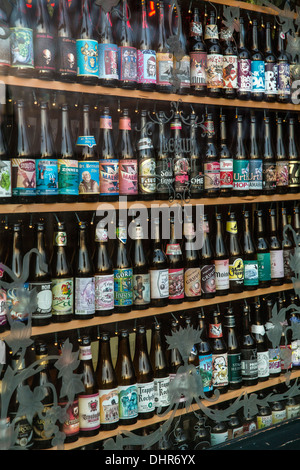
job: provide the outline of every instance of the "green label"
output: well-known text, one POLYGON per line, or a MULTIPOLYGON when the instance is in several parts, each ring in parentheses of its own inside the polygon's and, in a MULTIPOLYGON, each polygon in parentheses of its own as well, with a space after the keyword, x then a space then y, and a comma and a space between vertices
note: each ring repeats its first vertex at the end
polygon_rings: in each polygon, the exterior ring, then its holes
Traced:
POLYGON ((240 352, 235 354, 228 354, 228 377, 229 383, 233 384, 237 384, 242 382, 241 367, 241 356, 240 352))
POLYGON ((258 268, 258 275, 259 281, 267 281, 271 280, 271 270, 270 253, 259 253, 257 254, 258 268))
POLYGON ((138 416, 138 393, 137 384, 132 384, 134 385, 120 386, 118 387, 119 397, 119 419, 121 420, 123 419, 134 418, 138 416))
POLYGON ((244 284, 245 286, 249 286, 258 285, 259 279, 258 268, 258 264, 257 260, 244 260, 244 284))
POLYGON ((115 306, 127 306, 133 304, 133 287, 132 289, 133 273, 132 268, 124 268, 120 269, 114 269, 114 302, 115 306))
POLYGON ((233 163, 233 190, 249 190, 249 161, 247 160, 234 160, 233 163))

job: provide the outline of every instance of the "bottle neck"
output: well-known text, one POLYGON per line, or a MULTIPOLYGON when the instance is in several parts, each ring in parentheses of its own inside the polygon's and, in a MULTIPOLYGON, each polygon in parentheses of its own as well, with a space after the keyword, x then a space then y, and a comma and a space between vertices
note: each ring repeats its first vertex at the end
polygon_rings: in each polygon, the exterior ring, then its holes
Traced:
POLYGON ((255 24, 253 24, 252 35, 252 50, 254 51, 258 51, 258 36, 257 25, 255 24))
POLYGON ((266 28, 266 53, 272 53, 272 46, 271 33, 271 29, 270 25, 267 25, 266 28))
POLYGON ((242 49, 245 47, 245 33, 244 22, 242 21, 240 21, 240 25, 239 40, 239 48, 242 49))

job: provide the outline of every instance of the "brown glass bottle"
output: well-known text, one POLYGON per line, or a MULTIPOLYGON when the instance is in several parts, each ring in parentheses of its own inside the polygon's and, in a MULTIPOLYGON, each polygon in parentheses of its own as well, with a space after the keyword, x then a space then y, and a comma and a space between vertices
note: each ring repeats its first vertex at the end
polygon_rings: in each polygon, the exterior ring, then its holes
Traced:
POLYGON ((216 141, 213 116, 212 114, 208 114, 207 118, 206 139, 203 162, 204 162, 204 197, 218 197, 220 193, 220 156, 217 148, 216 141))
POLYGON ((299 193, 300 189, 300 157, 298 147, 296 143, 295 134, 297 132, 295 118, 289 118, 288 123, 288 146, 287 146, 289 165, 289 174, 288 193, 299 193))
POLYGON ((249 159, 248 150, 246 146, 243 129, 243 125, 244 119, 242 115, 237 115, 236 132, 236 138, 234 146, 233 159, 233 189, 232 196, 247 196, 249 189, 249 159))
POLYGON ((147 20, 148 12, 148 2, 145 0, 141 0, 139 22, 140 20, 140 30, 137 55, 137 63, 138 71, 137 75, 138 89, 145 91, 154 91, 156 84, 156 51, 154 50, 154 44, 155 40, 151 34, 152 32, 147 20))
POLYGON ((242 331, 240 339, 241 351, 241 359, 242 373, 243 385, 248 386, 256 385, 258 382, 258 373, 257 352, 257 348, 256 343, 251 333, 250 324, 250 314, 249 307, 246 303, 243 307, 242 318, 242 331))
POLYGON ((123 113, 119 120, 119 131, 117 143, 117 155, 119 159, 119 196, 127 196, 127 200, 133 200, 137 199, 138 193, 138 160, 133 146, 132 139, 131 119, 130 118, 128 109, 123 109, 123 113))
POLYGON ((34 30, 34 58, 35 74, 37 78, 41 79, 50 80, 54 79, 56 59, 56 51, 54 35, 54 26, 49 14, 47 4, 42 0, 37 0, 36 17, 36 22, 34 30))
POLYGON ((143 200, 148 200, 155 199, 156 189, 156 162, 153 144, 152 139, 149 133, 147 122, 147 110, 141 110, 140 132, 139 137, 136 144, 138 157, 139 191, 139 197, 143 200))
POLYGON ((262 382, 268 380, 270 375, 269 364, 269 352, 268 347, 266 342, 266 338, 264 325, 262 320, 262 316, 260 300, 256 301, 253 306, 254 311, 252 315, 251 326, 251 332, 254 339, 256 343, 257 351, 258 377, 258 382, 262 382))
POLYGON ((226 223, 226 244, 229 255, 229 286, 230 292, 236 293, 244 291, 244 259, 243 253, 239 239, 238 226, 235 214, 235 212, 230 212, 229 217, 226 223))
POLYGON ((100 174, 99 178, 100 192, 100 201, 114 201, 118 199, 119 191, 119 161, 116 156, 114 136, 113 135, 113 129, 112 120, 109 108, 105 107, 100 118, 100 125, 98 149, 99 157, 99 164, 100 174))
POLYGON ((197 247, 198 243, 197 238, 195 232, 194 225, 192 221, 192 217, 187 216, 187 220, 184 224, 184 237, 185 239, 183 248, 184 264, 184 292, 185 300, 190 301, 196 301, 200 299, 201 293, 201 275, 200 264, 199 251, 197 247))
POLYGON ((58 9, 58 16, 57 39, 56 44, 57 48, 56 73, 56 79, 65 82, 75 82, 77 78, 76 67, 76 40, 75 40, 71 24, 71 20, 69 14, 67 2, 64 0, 59 0, 58 9))
POLYGON ((150 277, 148 257, 145 250, 144 243, 144 238, 143 229, 142 225, 138 224, 134 226, 134 233, 133 252, 131 256, 132 261, 133 265, 133 310, 144 310, 150 307, 150 277))
POLYGON ((249 157, 249 195, 256 196, 261 194, 263 189, 263 163, 261 157, 261 153, 259 147, 258 135, 257 130, 257 120, 255 115, 251 115, 250 126, 250 134, 249 157))
POLYGON ((288 190, 289 163, 283 136, 283 121, 281 117, 277 117, 276 128, 276 193, 281 194, 287 194, 288 190))
POLYGON ((259 287, 264 288, 270 287, 271 283, 271 271, 270 250, 269 243, 265 232, 264 215, 263 211, 260 209, 255 211, 254 226, 254 241, 257 254, 258 267, 258 271, 259 287))
POLYGON ((10 72, 15 75, 26 78, 32 78, 34 74, 34 61, 33 32, 30 24, 29 11, 26 7, 25 0, 18 0, 15 5, 10 18, 10 23, 11 35, 10 39, 11 63, 10 72), (24 42, 24 38, 26 38, 27 44, 25 48, 25 55, 20 53, 20 46, 22 46, 24 42))
POLYGON ((6 12, 1 6, 0 13, 0 24, 3 32, 0 41, 1 56, 0 59, 0 69, 1 75, 7 75, 10 69, 11 64, 10 41, 10 31, 8 21, 8 17, 6 12))
POLYGON ((158 41, 156 49, 156 91, 163 93, 172 93, 173 89, 173 85, 171 83, 173 64, 173 55, 167 41, 167 33, 165 27, 165 17, 164 2, 160 0, 158 14, 159 14, 158 25, 158 41))
POLYGON ((259 270, 257 256, 257 251, 253 239, 252 235, 251 222, 251 215, 250 211, 246 210, 243 213, 243 246, 244 268, 244 290, 254 290, 258 288, 259 284, 259 270))
POLYGON ((221 97, 223 85, 223 56, 222 49, 219 42, 218 30, 218 26, 215 12, 216 11, 212 10, 209 15, 209 19, 206 25, 205 30, 205 34, 204 38, 207 46, 207 95, 210 97, 217 98, 221 97))
POLYGON ((155 217, 152 221, 153 224, 151 228, 152 234, 151 257, 149 261, 150 279, 151 306, 156 307, 162 307, 168 305, 169 301, 169 282, 168 259, 163 249, 160 234, 160 229, 159 218, 155 217))
POLYGON ((282 243, 283 252, 284 270, 284 283, 293 283, 293 278, 295 274, 291 266, 291 257, 294 253, 294 244, 291 231, 287 227, 288 223, 287 218, 287 211, 285 207, 281 207, 280 230, 280 234, 279 236, 282 243))
POLYGON ((231 305, 225 309, 223 325, 224 329, 224 339, 227 347, 228 355, 228 374, 229 390, 235 390, 240 389, 242 385, 241 364, 241 353, 237 330, 236 325, 236 321, 235 316, 231 305))
POLYGON ((94 254, 93 263, 95 271, 95 316, 110 316, 114 311, 114 282, 113 265, 108 249, 108 231, 104 223, 100 221, 96 228, 95 235, 95 240, 96 246, 94 254))
POLYGON ((193 19, 190 23, 189 44, 189 52, 191 63, 190 65, 191 69, 191 94, 198 96, 206 96, 206 79, 207 57, 207 50, 206 45, 203 39, 202 23, 200 22, 199 15, 199 11, 198 7, 195 7, 193 13, 193 19))
POLYGON ((167 410, 170 404, 169 387, 170 380, 165 347, 162 334, 162 327, 160 323, 156 322, 152 327, 150 354, 149 356, 154 376, 155 408, 157 415, 167 410))
POLYGON ((271 126, 270 119, 267 115, 264 119, 264 124, 262 152, 263 164, 263 194, 270 195, 275 194, 276 188, 276 171, 275 152, 271 132, 271 126))
POLYGON ((227 139, 227 128, 226 117, 223 113, 220 117, 220 196, 228 197, 232 194, 233 184, 233 160, 232 156, 231 151, 228 146, 227 139))
POLYGON ((116 87, 118 84, 118 49, 113 36, 112 19, 112 12, 105 9, 101 6, 99 8, 99 18, 97 27, 97 31, 99 34, 98 46, 99 64, 99 86, 116 87), (107 57, 109 57, 109 63, 107 63, 107 57))
POLYGON ((213 298, 216 294, 215 270, 214 257, 214 253, 210 238, 210 227, 208 218, 207 214, 203 214, 203 245, 201 251, 200 261, 201 277, 201 294, 202 298, 213 298))
POLYGON ((189 192, 192 198, 200 198, 203 194, 204 185, 203 162, 201 157, 202 155, 202 148, 199 143, 197 117, 196 113, 192 112, 190 116, 190 144, 191 148, 190 155, 190 181, 189 192))
POLYGON ((99 69, 98 54, 98 41, 96 38, 95 30, 92 18, 91 4, 90 0, 81 0, 81 13, 79 30, 76 42, 77 70, 77 81, 87 85, 96 85, 98 82, 99 69), (86 68, 86 62, 88 65, 86 68))
POLYGON ((131 12, 129 8, 129 4, 127 0, 122 0, 121 5, 121 27, 120 27, 118 44, 119 50, 118 52, 119 56, 119 87, 127 89, 135 89, 137 85, 137 50, 135 44, 135 37, 131 21, 131 12), (128 64, 128 57, 130 57, 130 61, 128 64))
POLYGON ((212 376, 213 372, 212 355, 212 350, 209 338, 208 339, 206 319, 204 311, 203 306, 198 314, 198 322, 200 333, 200 341, 197 345, 198 350, 199 366, 199 373, 201 377, 202 383, 203 391, 206 397, 211 397, 213 394, 213 387, 212 376))
POLYGON ((270 250, 271 272, 271 285, 282 285, 284 281, 284 270, 283 249, 279 239, 277 229, 276 210, 272 208, 269 211, 269 240, 270 250))
POLYGON ((210 314, 209 325, 209 338, 212 350, 212 367, 213 373, 212 377, 213 385, 213 389, 218 391, 222 394, 228 392, 228 352, 226 344, 223 337, 222 325, 221 320, 220 313, 214 308, 210 314))
POLYGON ((216 219, 216 233, 214 241, 214 260, 215 268, 216 290, 216 295, 227 295, 229 292, 229 254, 226 246, 224 240, 222 226, 222 217, 221 213, 216 213, 215 217, 216 219))
POLYGON ((119 219, 116 235, 117 235, 116 245, 114 248, 113 258, 114 276, 114 309, 116 313, 126 313, 132 311, 133 301, 133 288, 132 284, 133 278, 133 274, 132 261, 128 252, 127 243, 127 229, 123 220, 119 219))
MULTIPOLYGON (((184 298, 184 262, 182 252, 181 245, 177 237, 175 226, 175 218, 171 216, 170 223, 170 239, 166 246, 166 254, 168 259, 169 273, 169 304, 177 304, 183 302, 184 298)), ((178 223, 177 226, 178 229, 178 223)))
MULTIPOLYGON (((168 348, 168 357, 167 355, 169 373, 170 381, 170 395, 171 405, 174 406, 174 404, 177 408, 181 408, 185 405, 186 397, 181 393, 179 397, 178 391, 174 391, 174 386, 171 381, 176 380, 176 376, 179 368, 184 364, 183 359, 179 350, 177 347, 168 348), (174 396, 172 396, 171 390, 173 390, 174 396)), ((171 320, 171 334, 176 333, 179 326, 177 320, 171 320)))
POLYGON ((272 338, 272 330, 275 326, 271 320, 273 316, 273 306, 274 304, 272 298, 270 298, 265 300, 266 317, 266 321, 264 325, 265 329, 266 337, 266 343, 268 348, 269 354, 269 368, 270 378, 279 377, 281 373, 281 368, 280 349, 279 344, 276 344, 276 339, 274 342, 274 338, 272 338))

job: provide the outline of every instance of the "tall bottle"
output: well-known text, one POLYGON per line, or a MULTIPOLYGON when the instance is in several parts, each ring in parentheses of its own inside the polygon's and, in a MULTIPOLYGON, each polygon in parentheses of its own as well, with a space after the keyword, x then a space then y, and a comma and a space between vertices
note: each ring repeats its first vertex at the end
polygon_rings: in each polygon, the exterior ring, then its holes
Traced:
POLYGON ((17 100, 17 110, 16 115, 17 123, 15 128, 16 134, 11 140, 13 148, 12 151, 12 191, 15 202, 23 204, 33 202, 36 194, 36 165, 29 137, 25 114, 25 104, 24 100, 17 100))
POLYGON ((99 200, 99 160, 97 152, 95 137, 91 134, 90 117, 90 106, 85 104, 83 107, 83 115, 82 126, 77 141, 76 147, 78 162, 78 201, 87 202, 95 202, 99 200))
POLYGON ((36 296, 37 303, 36 308, 32 313, 32 326, 43 326, 50 323, 52 316, 52 285, 50 268, 48 259, 48 255, 45 244, 45 223, 41 221, 35 225, 35 242, 34 246, 38 252, 38 254, 31 254, 30 264, 29 279, 28 277, 29 290, 36 289, 36 296))
POLYGON ((217 98, 221 96, 223 85, 223 56, 222 49, 219 42, 218 29, 215 12, 211 11, 209 15, 209 21, 206 25, 205 30, 205 34, 204 38, 207 45, 207 92, 208 96, 217 98))
POLYGON ((133 252, 131 257, 133 266, 133 309, 138 310, 142 310, 147 309, 150 305, 150 275, 148 258, 145 251, 144 244, 144 236, 143 229, 142 225, 134 225, 134 233, 132 237, 134 241, 133 252))
POLYGON ((113 134, 112 120, 109 108, 105 107, 100 118, 100 126, 98 150, 99 158, 99 187, 101 201, 113 201, 118 199, 119 191, 119 160, 117 159, 113 134))
POLYGON ((294 253, 294 243, 292 239, 292 235, 290 230, 283 229, 288 225, 287 216, 287 212, 285 207, 281 207, 280 230, 280 239, 282 243, 283 252, 284 270, 284 283, 292 283, 295 275, 291 265, 291 257, 294 253))
POLYGON ((251 115, 250 132, 249 160, 249 195, 257 196, 261 194, 263 189, 263 163, 258 143, 257 132, 257 121, 255 115, 251 115))
POLYGON ((119 419, 120 425, 127 425, 136 423, 138 415, 138 394, 137 381, 131 357, 129 341, 129 334, 128 330, 121 330, 119 334, 117 359, 115 369, 118 383, 119 405, 119 419))
POLYGON ((183 17, 180 4, 176 5, 176 16, 175 20, 176 24, 175 28, 177 37, 179 42, 179 48, 180 52, 176 51, 174 53, 174 62, 173 66, 174 72, 177 82, 174 88, 176 89, 176 93, 182 95, 189 94, 190 90, 190 58, 188 52, 188 48, 186 36, 184 30, 184 24, 182 23, 183 17))
POLYGON ((214 124, 213 115, 208 113, 206 124, 206 141, 203 160, 204 162, 204 196, 209 197, 218 197, 220 192, 220 158, 216 143, 215 131, 214 124))
POLYGON ((67 234, 64 222, 59 222, 55 228, 53 239, 53 250, 50 262, 52 278, 52 321, 53 323, 70 321, 73 317, 74 299, 74 286, 73 271, 69 259, 69 254, 67 250, 67 234))
POLYGON ((220 196, 229 196, 232 194, 233 184, 233 160, 231 152, 227 144, 227 133, 226 116, 223 114, 221 114, 220 119, 220 196))
POLYGON ((272 208, 269 211, 269 239, 270 251, 271 273, 271 285, 282 285, 284 280, 284 268, 283 249, 279 239, 277 231, 276 214, 276 210, 272 208))
POLYGON ((246 46, 246 33, 245 29, 244 18, 240 16, 239 46, 238 44, 238 81, 237 98, 243 100, 250 100, 251 98, 252 81, 251 72, 251 55, 249 51, 246 46))
POLYGON ((298 148, 295 139, 295 132, 296 122, 294 118, 290 117, 288 121, 288 146, 287 150, 288 152, 289 168, 289 172, 288 193, 298 193, 300 190, 300 157, 298 148))
POLYGON ((245 210, 243 214, 243 246, 244 268, 244 290, 254 290, 258 288, 259 284, 259 268, 257 252, 254 242, 252 234, 251 225, 251 211, 245 210))
POLYGON ((145 91, 154 91, 156 84, 156 52, 153 48, 153 39, 151 36, 152 32, 147 20, 147 0, 141 0, 140 32, 138 45, 137 56, 137 80, 139 89, 145 91))
POLYGON ((56 51, 53 27, 46 3, 42 0, 37 0, 36 17, 36 24, 34 30, 34 60, 35 74, 38 78, 48 80, 54 80, 56 60, 56 51))
POLYGON ((240 243, 238 231, 238 227, 236 217, 234 212, 229 212, 229 218, 226 223, 226 241, 227 249, 229 253, 229 280, 230 292, 237 293, 243 291, 244 279, 244 261, 243 252, 240 243))
POLYGON ((220 33, 222 49, 223 57, 223 85, 222 94, 225 98, 229 99, 233 99, 236 97, 236 93, 238 84, 238 77, 237 54, 237 48, 233 36, 231 28, 222 28, 220 33))
POLYGON ((58 9, 58 21, 56 47, 56 79, 65 82, 75 82, 77 78, 77 74, 76 67, 77 63, 76 56, 76 41, 70 19, 68 2, 65 0, 59 0, 58 9))
POLYGON ((258 272, 259 288, 265 288, 270 287, 271 283, 271 271, 270 248, 269 243, 265 232, 264 215, 263 211, 259 209, 255 211, 255 223, 254 228, 255 240, 255 244, 257 255, 258 268, 258 272))
POLYGON ((95 240, 96 246, 94 254, 93 263, 95 271, 95 316, 110 316, 114 311, 114 282, 113 265, 108 249, 108 231, 104 223, 100 221, 96 228, 95 235, 95 240))
POLYGON ((215 258, 214 256, 215 271, 216 295, 228 295, 230 286, 229 279, 229 255, 224 239, 223 235, 222 222, 222 217, 221 213, 216 213, 216 233, 214 242, 214 250, 215 258))
POLYGON ((270 22, 267 22, 266 25, 264 57, 265 57, 265 89, 264 100, 268 102, 272 102, 276 101, 277 91, 277 81, 278 69, 277 60, 275 55, 273 51, 272 43, 271 26, 270 22))
POLYGON ((252 36, 251 59, 251 68, 252 82, 251 99, 257 101, 262 101, 264 97, 265 89, 265 64, 263 55, 259 48, 258 33, 258 23, 255 18, 252 25, 252 36))
POLYGON ((131 131, 131 118, 130 120, 128 109, 123 109, 123 113, 119 120, 119 132, 117 144, 117 152, 119 160, 119 196, 127 196, 127 200, 135 200, 138 193, 138 163, 132 142, 131 131))
POLYGON ((213 386, 214 390, 218 390, 222 394, 228 392, 228 352, 227 347, 224 340, 220 315, 220 313, 214 308, 211 314, 209 322, 209 337, 211 345, 212 351, 212 376, 213 386))
POLYGON ((201 293, 201 277, 200 262, 198 245, 195 233, 194 225, 192 221, 192 217, 188 216, 186 222, 184 222, 184 239, 185 237, 183 253, 184 257, 184 293, 186 301, 196 301, 200 299, 201 293))
POLYGON ((182 122, 180 114, 177 110, 174 119, 170 124, 171 133, 171 137, 169 142, 173 144, 172 157, 173 161, 174 183, 174 190, 176 195, 178 194, 184 197, 189 190, 190 180, 190 170, 189 149, 185 146, 186 141, 184 137, 182 126, 182 122))
POLYGON ((89 335, 84 335, 81 339, 79 345, 79 364, 77 372, 81 377, 84 388, 84 390, 78 393, 79 415, 79 435, 82 437, 90 437, 95 436, 99 433, 100 427, 100 413, 99 390, 93 364, 91 342, 89 335))
POLYGON ((169 304, 176 304, 181 303, 184 299, 184 262, 181 245, 178 239, 176 234, 175 225, 178 227, 178 224, 175 223, 175 218, 171 216, 170 221, 170 241, 166 245, 166 254, 168 259, 169 273, 169 304))
POLYGON ((75 256, 74 271, 74 284, 75 288, 74 293, 74 319, 89 319, 94 317, 95 313, 95 288, 94 267, 90 251, 90 247, 87 230, 88 226, 86 222, 80 220, 78 230, 78 238, 77 251, 75 256))
POLYGON ((233 158, 233 195, 240 196, 247 196, 249 189, 249 157, 248 150, 245 144, 243 129, 243 116, 239 114, 237 118, 236 131, 236 135, 235 148, 233 158))
POLYGON ((115 43, 113 36, 112 25, 111 12, 104 10, 102 6, 100 6, 98 28, 99 37, 98 40, 98 49, 99 71, 99 86, 116 87, 118 84, 118 47, 115 43))
MULTIPOLYGON (((4 124, 3 119, 4 113, 4 109, 0 106, 0 160, 1 164, 0 175, 0 183, 1 181, 0 190, 0 204, 4 204, 12 202, 12 162, 9 156, 9 151, 7 141, 5 137, 4 130, 4 124)), ((1 64, 0 69, 1 71, 1 64)))
POLYGON ((241 357, 242 375, 243 385, 248 386, 256 385, 258 382, 258 371, 257 352, 257 348, 256 343, 251 332, 250 321, 250 316, 249 307, 246 303, 243 307, 242 320, 242 330, 240 342, 241 344, 241 357))
POLYGON ((162 325, 156 321, 152 327, 150 354, 149 355, 154 377, 154 396, 155 408, 157 415, 167 410, 170 404, 170 399, 169 388, 170 380, 165 347, 162 334, 162 325))
POLYGON ((283 134, 283 121, 281 117, 277 117, 276 128, 276 193, 280 194, 284 194, 288 192, 289 174, 289 163, 284 141, 283 134))
POLYGON ((273 141, 271 133, 271 127, 270 118, 266 115, 264 119, 263 144, 262 154, 263 162, 263 194, 270 195, 275 194, 276 188, 276 172, 275 151, 273 145, 273 141))
POLYGON ((207 76, 206 78, 207 60, 207 50, 206 45, 203 39, 203 31, 202 24, 199 17, 199 11, 198 7, 195 7, 193 13, 193 18, 190 23, 189 42, 190 68, 190 85, 192 94, 198 96, 205 96, 206 94, 207 76))
POLYGON ((258 378, 258 381, 261 382, 268 380, 270 375, 269 366, 269 352, 268 347, 266 342, 266 338, 264 325, 262 319, 261 307, 259 299, 254 304, 254 309, 253 318, 251 322, 251 332, 256 343, 257 351, 258 378))
POLYGON ((132 89, 136 88, 137 82, 137 50, 135 45, 134 34, 131 23, 129 6, 127 0, 122 0, 121 7, 121 25, 118 46, 118 60, 119 82, 119 86, 126 89, 132 89))
POLYGON ((10 70, 11 62, 10 40, 10 36, 11 32, 9 27, 7 14, 4 9, 0 8, 0 25, 1 29, 0 44, 0 48, 1 52, 0 57, 0 71, 1 75, 7 75, 10 70))
POLYGON ((191 198, 198 198, 202 196, 204 187, 203 160, 202 162, 202 149, 199 143, 198 135, 197 130, 197 117, 194 111, 190 116, 190 147, 191 145, 190 154, 190 187, 189 187, 191 198))
POLYGON ((56 152, 55 152, 51 126, 50 125, 50 119, 48 103, 46 102, 42 102, 40 108, 41 108, 40 119, 40 127, 38 136, 39 146, 36 162, 36 192, 35 201, 38 202, 50 203, 57 202, 58 198, 58 164, 56 152))
POLYGON ((76 41, 77 72, 77 80, 81 83, 89 85, 96 85, 98 82, 99 71, 98 48, 98 41, 95 34, 94 27, 91 15, 91 4, 90 0, 81 0, 81 14, 79 32, 76 41))
POLYGON ((212 354, 212 350, 209 338, 207 332, 206 319, 204 311, 203 306, 198 314, 198 322, 200 333, 200 341, 197 345, 198 350, 199 366, 199 373, 201 377, 202 383, 203 391, 207 397, 211 397, 213 393, 213 386, 212 377, 213 371, 212 354))
POLYGON ((224 314, 224 319, 223 323, 224 331, 224 339, 227 347, 228 365, 228 374, 229 390, 235 390, 240 389, 242 385, 241 362, 241 355, 240 344, 236 327, 236 321, 235 316, 233 310, 231 306, 229 306, 224 314))
POLYGON ((147 339, 145 326, 139 325, 136 331, 135 353, 134 354, 133 363, 137 381, 138 399, 138 419, 147 419, 153 417, 155 412, 155 401, 154 380, 154 376, 148 352, 147 339))
POLYGON ((157 175, 156 182, 156 191, 157 199, 164 200, 169 198, 173 191, 173 165, 172 160, 167 144, 167 138, 165 126, 165 116, 163 111, 158 111, 158 140, 156 150, 156 171, 157 175))
POLYGON ((207 214, 203 214, 203 245, 201 251, 200 259, 201 281, 201 294, 202 298, 213 298, 216 294, 216 285, 215 272, 214 253, 210 238, 210 226, 207 214))
POLYGON ((119 421, 119 404, 118 385, 116 373, 112 362, 110 340, 110 334, 107 332, 103 332, 99 341, 98 358, 95 374, 99 393, 100 417, 100 429, 106 431, 116 429, 119 421))
POLYGON ((120 219, 116 231, 116 238, 117 236, 116 244, 113 255, 114 279, 114 308, 116 313, 126 313, 131 311, 133 304, 133 274, 132 261, 128 252, 127 243, 127 229, 124 220, 120 219))
POLYGON ((151 306, 156 307, 162 307, 168 305, 169 301, 169 273, 167 257, 163 249, 160 234, 160 229, 159 218, 155 217, 152 221, 153 224, 151 228, 152 232, 152 236, 151 257, 149 261, 150 279, 151 306))
POLYGON ((285 36, 282 30, 282 26, 279 26, 278 29, 277 55, 278 73, 278 79, 277 86, 278 92, 277 97, 277 101, 281 103, 288 103, 291 97, 290 78, 290 63, 289 56, 285 50, 284 44, 285 36))
MULTIPOLYGON (((175 344, 174 346, 168 349, 168 363, 170 382, 170 393, 171 405, 178 408, 182 408, 186 400, 186 396, 182 393, 179 394, 179 392, 174 390, 174 386, 172 385, 172 381, 176 379, 176 377, 178 370, 183 364, 183 359, 181 354, 178 348, 175 344), (173 391, 172 389, 173 386, 173 391)), ((171 334, 178 332, 178 323, 174 318, 171 322, 171 334)))
POLYGON ((279 377, 281 373, 281 358, 280 353, 281 353, 280 349, 279 344, 274 344, 274 340, 272 337, 272 330, 275 326, 273 322, 271 321, 273 316, 273 300, 270 298, 265 300, 266 310, 266 320, 265 324, 266 342, 268 348, 269 358, 269 373, 271 378, 279 377))
POLYGON ((140 134, 136 144, 137 149, 138 163, 139 195, 142 200, 148 200, 155 199, 156 187, 156 161, 152 139, 148 132, 147 117, 147 110, 141 110, 140 134))
POLYGON ((173 86, 171 82, 173 70, 173 62, 174 58, 169 46, 167 42, 167 35, 165 27, 165 17, 164 2, 160 0, 159 5, 158 33, 158 41, 156 49, 156 91, 164 93, 171 93, 173 90, 173 86))
POLYGON ((27 78, 33 77, 34 73, 34 58, 33 35, 33 31, 31 27, 27 8, 26 7, 25 0, 18 0, 15 5, 10 18, 10 28, 11 32, 10 39, 11 67, 10 71, 14 75, 27 78))

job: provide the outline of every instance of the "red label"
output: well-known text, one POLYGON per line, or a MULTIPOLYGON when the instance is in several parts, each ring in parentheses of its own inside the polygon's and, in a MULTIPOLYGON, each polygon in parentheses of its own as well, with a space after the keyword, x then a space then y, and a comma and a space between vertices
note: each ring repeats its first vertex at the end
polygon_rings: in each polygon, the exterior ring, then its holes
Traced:
POLYGON ((212 338, 219 338, 223 336, 222 331, 222 324, 220 323, 218 324, 209 324, 209 337, 212 338))
POLYGON ((119 121, 119 130, 131 130, 131 119, 128 117, 121 117, 119 121))

